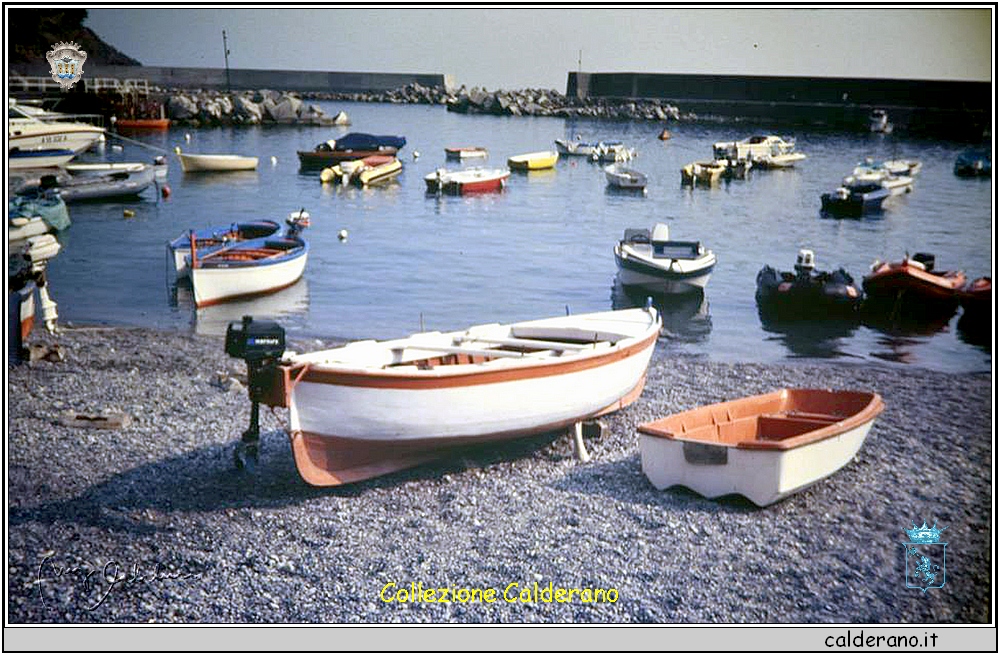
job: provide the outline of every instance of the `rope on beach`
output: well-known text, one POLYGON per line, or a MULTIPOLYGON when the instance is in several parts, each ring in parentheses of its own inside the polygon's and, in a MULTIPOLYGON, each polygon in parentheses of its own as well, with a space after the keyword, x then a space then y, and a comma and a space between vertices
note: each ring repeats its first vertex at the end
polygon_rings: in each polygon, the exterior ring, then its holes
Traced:
POLYGON ((119 134, 105 131, 107 136, 122 140, 135 145, 166 155, 170 155, 171 151, 154 146, 126 137, 122 136, 119 134))

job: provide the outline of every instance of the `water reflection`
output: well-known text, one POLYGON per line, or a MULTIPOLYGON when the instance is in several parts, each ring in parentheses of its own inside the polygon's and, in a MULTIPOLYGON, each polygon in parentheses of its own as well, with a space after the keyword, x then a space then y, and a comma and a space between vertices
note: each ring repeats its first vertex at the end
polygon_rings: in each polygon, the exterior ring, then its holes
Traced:
POLYGON ((958 336, 963 342, 980 347, 987 353, 992 353, 993 332, 990 313, 970 313, 964 310, 957 323, 958 336))
POLYGON ((663 324, 660 337, 691 343, 695 343, 705 341, 712 327, 708 301, 703 290, 685 294, 654 294, 642 289, 622 286, 617 273, 612 288, 612 308, 617 310, 645 306, 647 299, 652 299, 653 306, 661 313, 663 324))
POLYGON ((772 341, 780 341, 794 357, 825 358, 847 357, 851 355, 843 349, 843 340, 851 338, 860 326, 858 320, 844 319, 820 319, 776 320, 770 319, 763 314, 759 314, 762 327, 768 335, 766 339, 772 341))
POLYGON ((254 318, 276 320, 306 313, 309 308, 309 295, 307 279, 302 278, 295 284, 272 294, 227 302, 195 310, 193 292, 189 283, 180 283, 174 289, 177 306, 194 310, 194 328, 196 333, 211 336, 223 336, 230 321, 238 321, 245 315, 252 315, 254 318))
POLYGON ((210 172, 185 173, 181 179, 182 187, 192 187, 201 188, 218 186, 235 187, 253 187, 258 185, 260 180, 258 172, 253 171, 210 172))
POLYGON ((918 359, 915 349, 926 343, 936 334, 946 332, 951 318, 951 314, 926 317, 897 317, 896 318, 865 316, 863 324, 879 333, 876 344, 885 350, 871 352, 871 356, 887 361, 899 363, 915 363, 918 359))

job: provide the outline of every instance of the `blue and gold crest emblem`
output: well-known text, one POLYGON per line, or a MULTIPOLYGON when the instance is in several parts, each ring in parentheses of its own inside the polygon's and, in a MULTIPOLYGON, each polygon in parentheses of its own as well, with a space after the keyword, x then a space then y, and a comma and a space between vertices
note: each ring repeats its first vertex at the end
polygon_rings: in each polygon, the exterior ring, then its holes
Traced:
POLYGON ((943 588, 946 578, 946 549, 947 543, 940 540, 941 534, 946 528, 937 528, 936 521, 933 527, 928 527, 924 521, 921 527, 917 527, 914 522, 913 528, 904 530, 909 538, 909 542, 904 542, 906 575, 906 587, 921 589, 923 593, 932 588, 943 588))
POLYGON ((83 65, 88 55, 75 42, 61 42, 54 45, 52 49, 46 54, 46 58, 50 64, 50 70, 52 77, 63 89, 67 89, 81 79, 83 72, 83 65))

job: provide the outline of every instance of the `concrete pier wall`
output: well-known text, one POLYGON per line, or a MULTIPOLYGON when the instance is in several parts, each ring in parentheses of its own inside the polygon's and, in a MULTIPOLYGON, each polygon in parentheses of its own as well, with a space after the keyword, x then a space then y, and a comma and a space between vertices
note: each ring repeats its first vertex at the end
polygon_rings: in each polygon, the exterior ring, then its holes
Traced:
POLYGON ((682 111, 706 117, 740 118, 786 124, 824 125, 839 129, 862 129, 866 127, 871 109, 878 108, 886 110, 895 126, 916 133, 954 133, 967 139, 980 135, 990 125, 992 91, 990 82, 858 78, 786 77, 674 74, 569 72, 567 82, 567 95, 580 98, 652 98, 668 100, 682 111))

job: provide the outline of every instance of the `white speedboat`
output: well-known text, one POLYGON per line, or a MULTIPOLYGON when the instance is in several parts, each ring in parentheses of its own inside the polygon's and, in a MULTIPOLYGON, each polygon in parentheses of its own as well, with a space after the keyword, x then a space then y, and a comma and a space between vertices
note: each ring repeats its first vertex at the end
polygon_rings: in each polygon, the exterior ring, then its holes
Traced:
POLYGON ((661 325, 659 313, 651 307, 592 313, 505 324, 484 324, 453 332, 427 332, 389 341, 367 340, 317 352, 285 356, 268 380, 264 403, 289 407, 291 445, 298 472, 307 483, 318 486, 338 485, 371 478, 445 456, 449 448, 472 443, 499 442, 533 434, 557 431, 628 405, 640 395, 661 325))
POLYGON ((686 293, 704 289, 716 264, 716 256, 698 241, 674 241, 670 239, 668 226, 658 222, 652 230, 627 228, 623 238, 613 249, 621 283, 626 287, 642 287, 658 294, 671 294, 686 293))
POLYGON ((728 160, 751 160, 754 166, 762 168, 785 168, 805 159, 805 155, 795 151, 795 143, 793 139, 787 139, 774 135, 755 135, 740 141, 718 142, 713 145, 713 151, 715 159, 728 160))
POLYGON ((913 190, 913 178, 907 175, 895 175, 882 165, 860 165, 853 170, 852 174, 843 179, 843 186, 849 190, 873 184, 877 184, 888 190, 892 196, 905 194, 913 190))
MULTIPOLYGON (((8 105, 8 152, 15 151, 24 152, 50 150, 67 150, 75 155, 83 152, 104 138, 105 129, 94 125, 66 120, 68 116, 39 111, 19 104, 11 98, 8 105)), ((50 166, 59 164, 41 164, 35 161, 34 166, 46 165, 50 166)))

